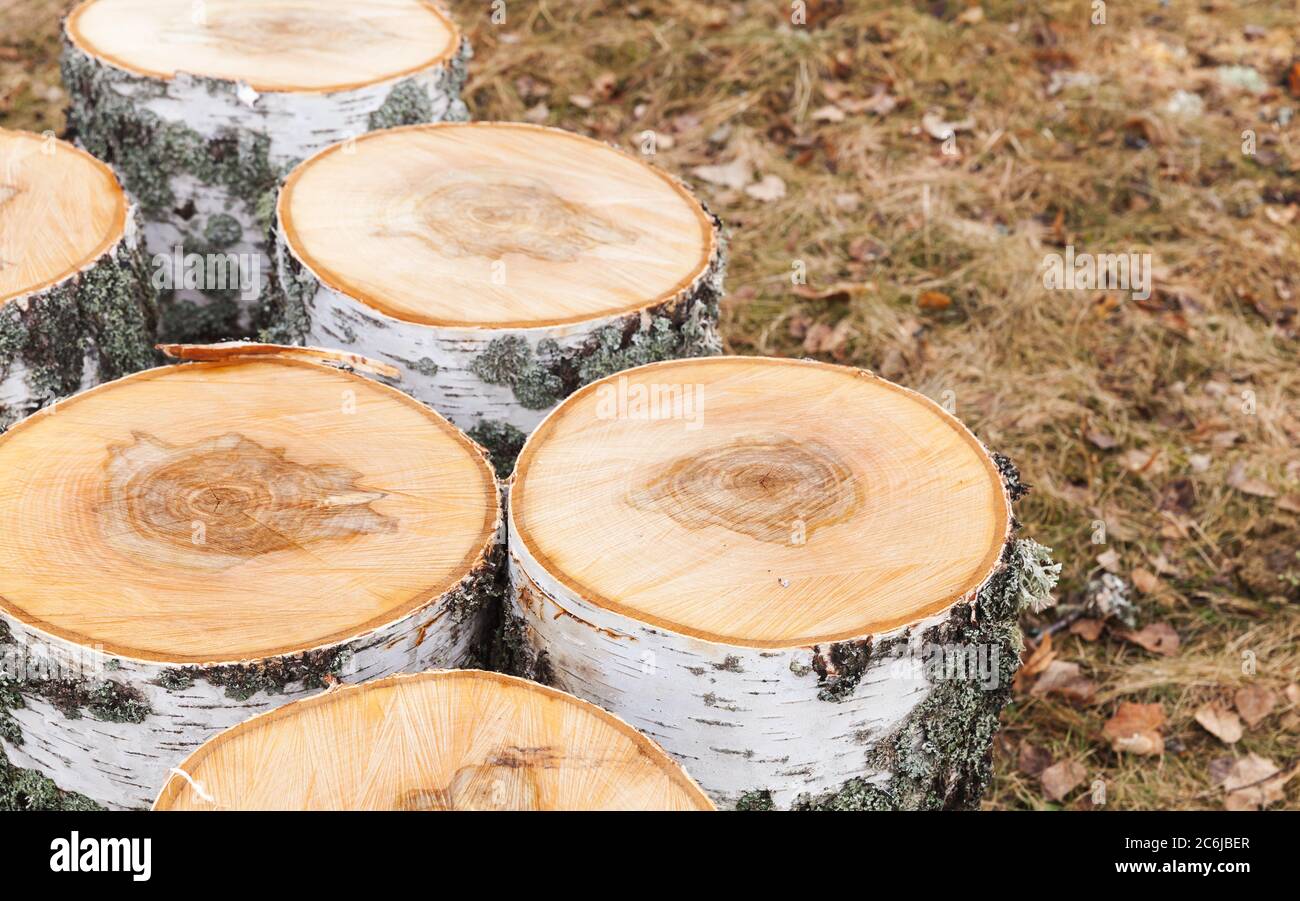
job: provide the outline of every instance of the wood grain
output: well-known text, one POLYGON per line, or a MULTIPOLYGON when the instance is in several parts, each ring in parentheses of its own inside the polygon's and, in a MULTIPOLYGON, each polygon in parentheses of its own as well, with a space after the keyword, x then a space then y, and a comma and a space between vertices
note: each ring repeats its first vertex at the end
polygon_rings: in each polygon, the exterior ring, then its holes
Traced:
POLYGON ((395 677, 340 689, 280 708, 218 735, 183 762, 159 795, 156 810, 707 810, 713 807, 687 775, 659 748, 612 715, 567 694, 515 678, 479 671, 447 671, 395 677))
POLYGON ((674 297, 703 273, 714 251, 715 230, 700 204, 667 175, 602 143, 563 131, 515 123, 443 123, 382 131, 328 148, 297 168, 286 181, 277 209, 288 249, 329 287, 397 319, 426 325, 519 328, 581 322, 650 307, 674 297))
POLYGON ((0 534, 0 609, 57 636, 147 661, 206 662, 253 659, 328 644, 390 622, 446 591, 482 560, 499 513, 492 474, 479 451, 444 419, 398 391, 349 373, 294 359, 259 357, 152 369, 88 391, 21 423, 0 438, 0 517, 13 526, 0 534))
POLYGON ((803 361, 728 357, 667 362, 639 368, 589 385, 566 400, 532 434, 518 462, 509 503, 514 533, 543 571, 582 599, 642 622, 710 641, 757 647, 792 647, 859 637, 918 621, 951 605, 989 578, 1008 537, 1008 505, 999 473, 987 452, 961 424, 925 397, 858 370, 803 361), (619 389, 627 395, 691 397, 691 417, 645 418, 606 402, 619 389))
POLYGON ((347 90, 390 79, 438 64, 451 56, 461 39, 455 25, 434 4, 418 0, 111 0, 87 0, 71 12, 66 29, 71 40, 86 53, 140 75, 169 80, 181 72, 249 84, 254 90, 272 92, 318 92, 347 90))
POLYGON ((0 303, 45 289, 94 262, 123 237, 128 209, 125 195, 110 169, 87 153, 53 137, 0 129, 0 303))

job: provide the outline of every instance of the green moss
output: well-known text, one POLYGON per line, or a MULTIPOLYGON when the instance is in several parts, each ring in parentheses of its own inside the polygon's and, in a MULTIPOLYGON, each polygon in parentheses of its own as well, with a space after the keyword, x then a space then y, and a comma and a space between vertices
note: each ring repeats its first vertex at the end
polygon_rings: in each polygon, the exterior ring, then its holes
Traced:
POLYGON ((153 682, 168 691, 176 691, 188 689, 194 685, 194 677, 193 672, 182 669, 167 669, 153 682))
MULTIPOLYGON (((435 111, 429 90, 424 87, 421 79, 411 78, 397 83, 389 93, 380 108, 370 114, 368 124, 369 130, 375 130, 435 121, 435 111)), ((459 93, 466 79, 466 63, 472 54, 468 41, 462 41, 457 52, 450 60, 438 85, 433 88, 440 94, 452 96, 451 105, 440 118, 444 121, 464 121, 468 119, 468 113, 463 103, 459 99, 459 93)))
POLYGON ((993 453, 992 458, 1001 475, 1009 497, 1013 502, 1018 500, 1030 491, 1031 486, 1022 482, 1017 468, 1008 457, 1000 453, 993 453))
MULTIPOLYGON (((260 196, 275 185, 280 174, 269 160, 270 137, 252 131, 228 128, 208 139, 181 123, 166 121, 143 107, 138 98, 163 95, 164 85, 108 67, 98 65, 67 45, 61 58, 61 71, 71 102, 67 112, 68 129, 91 153, 110 164, 145 211, 155 213, 173 210, 177 201, 169 179, 186 174, 205 184, 219 185, 254 209, 260 196), (129 85, 134 97, 126 97, 113 86, 129 85)), ((212 94, 236 91, 233 83, 197 78, 212 94)))
POLYGON ((87 714, 100 721, 122 723, 142 723, 152 712, 149 703, 137 689, 112 680, 99 680, 64 678, 42 679, 19 679, 0 674, 0 736, 14 745, 23 745, 23 736, 11 711, 27 707, 27 698, 40 698, 53 706, 68 718, 78 719, 87 714))
POLYGON ((445 602, 453 623, 460 625, 470 622, 477 622, 479 611, 499 601, 503 588, 502 570, 505 557, 504 545, 494 544, 488 552, 484 563, 450 593, 445 602))
POLYGON ((501 606, 500 620, 494 632, 489 661, 491 669, 531 680, 544 685, 554 685, 554 671, 549 655, 545 650, 539 650, 529 638, 527 624, 514 610, 511 604, 504 602, 501 606))
POLYGON ((388 356, 395 361, 404 365, 421 375, 428 378, 436 376, 439 371, 439 367, 436 362, 427 356, 416 360, 405 359, 391 355, 388 356))
POLYGON ((15 767, 10 762, 2 749, 0 749, 0 811, 91 811, 103 809, 100 805, 80 794, 60 790, 52 780, 34 770, 15 767))
POLYGON ((534 364, 532 348, 524 338, 511 335, 492 340, 484 351, 475 358, 471 364, 471 371, 486 383, 496 385, 512 385, 534 364))
POLYGON ((204 228, 204 240, 209 247, 218 250, 226 248, 240 241, 243 235, 243 229, 239 222, 233 217, 222 212, 209 217, 204 228))
POLYGON ((166 670, 157 681, 160 686, 172 691, 187 688, 200 678, 213 686, 223 687, 228 698, 241 701, 249 699, 258 693, 281 694, 291 684, 299 684, 306 689, 322 689, 328 686, 330 678, 340 673, 351 658, 351 651, 342 647, 303 652, 296 655, 274 658, 256 663, 179 667, 166 670))
POLYGON ((263 292, 254 315, 254 324, 260 341, 276 344, 295 345, 304 344, 310 327, 306 302, 315 295, 320 283, 289 254, 285 254, 289 277, 282 279, 273 264, 264 285, 263 292))
MULTIPOLYGON (((1023 644, 1018 617, 1027 610, 1040 610, 1050 604, 1061 566, 1052 562, 1049 549, 1027 539, 1009 540, 1003 552, 1000 568, 979 591, 973 602, 954 607, 945 621, 923 633, 923 648, 966 648, 982 655, 980 675, 946 673, 932 680, 931 691, 894 732, 873 746, 868 753, 865 768, 888 775, 885 782, 850 779, 834 792, 797 798, 793 808, 811 810, 971 809, 977 806, 991 779, 992 744, 1003 708, 1010 699, 1012 681, 1019 665, 1023 644)), ((1027 491, 1015 467, 1005 456, 994 455, 1009 495, 1016 499, 1027 491)), ((897 640, 890 647, 876 646, 874 656, 903 652, 908 642, 897 640)), ((851 654, 845 661, 849 670, 866 662, 851 654)), ((820 677, 825 666, 814 665, 820 677)))
POLYGON ((744 672, 741 660, 737 655, 727 655, 721 663, 712 663, 711 665, 714 670, 734 673, 739 674, 744 672))
POLYGON ((170 300, 163 305, 161 333, 168 342, 184 343, 212 343, 239 338, 243 332, 239 324, 241 312, 237 302, 227 297, 214 299, 202 304, 189 300, 170 300))
POLYGON ((379 109, 371 113, 368 120, 369 130, 375 130, 427 122, 433 120, 433 107, 431 97, 418 79, 407 79, 400 82, 392 89, 379 109))
POLYGON ((584 385, 620 371, 654 362, 713 354, 720 350, 714 326, 718 316, 717 297, 709 290, 702 290, 693 304, 683 304, 681 309, 644 318, 633 315, 620 324, 606 326, 594 332, 581 346, 566 349, 550 338, 539 342, 535 349, 522 336, 508 335, 493 340, 471 364, 471 370, 487 384, 508 385, 523 408, 544 411, 584 385))
POLYGON ((945 622, 928 630, 923 637, 927 647, 952 646, 982 649, 990 671, 977 678, 951 676, 934 680, 932 690, 894 733, 873 747, 866 762, 871 769, 892 774, 886 783, 876 784, 854 778, 838 790, 821 796, 799 798, 796 809, 847 810, 976 808, 991 778, 991 750, 1001 711, 1010 698, 1012 680, 1018 667, 1023 644, 1018 622, 1021 612, 1041 603, 1055 584, 1056 565, 1044 559, 1045 549, 1029 540, 1009 541, 1003 555, 1003 568, 981 589, 974 603, 955 607, 945 622))
POLYGON ((812 668, 817 672, 820 688, 818 694, 820 700, 831 702, 840 702, 850 697, 866 671, 872 658, 872 639, 833 643, 826 652, 815 654, 812 668))
POLYGON ((776 809, 770 791, 751 791, 743 794, 734 806, 737 811, 768 811, 776 809))
POLYGON ((498 478, 507 478, 513 471, 516 459, 526 440, 525 432, 507 422, 496 420, 482 420, 468 431, 468 435, 487 451, 498 478))
MULTIPOLYGON (((26 309, 14 302, 0 307, 0 380, 7 376, 14 362, 20 360, 29 372, 29 383, 35 395, 33 410, 80 390, 87 353, 94 352, 100 382, 155 365, 159 358, 153 347, 157 321, 157 305, 142 253, 121 243, 111 258, 29 300, 26 309)), ((32 410, 15 410, 10 412, 13 419, 32 410)))

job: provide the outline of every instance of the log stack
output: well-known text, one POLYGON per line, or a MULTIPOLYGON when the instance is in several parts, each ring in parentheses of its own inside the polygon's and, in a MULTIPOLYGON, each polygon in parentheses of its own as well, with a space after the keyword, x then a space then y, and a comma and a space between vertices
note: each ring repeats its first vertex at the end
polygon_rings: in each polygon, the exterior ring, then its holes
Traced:
POLYGON ((167 285, 163 333, 176 341, 244 336, 251 329, 260 283, 271 271, 263 251, 277 184, 289 168, 321 148, 375 129, 412 123, 468 118, 459 94, 470 49, 449 17, 428 0, 87 0, 71 11, 64 24, 63 78, 71 101, 67 125, 82 146, 112 165, 143 210, 145 239, 150 255, 198 255, 215 270, 208 277, 167 285))
POLYGON ((863 371, 806 361, 724 357, 653 364, 598 381, 567 398, 531 435, 519 458, 508 502, 511 596, 504 638, 516 670, 597 703, 646 733, 677 758, 720 805, 741 807, 876 809, 974 806, 988 781, 990 744, 1020 656, 1018 615, 1024 606, 1046 603, 1056 573, 1041 546, 1014 537, 1010 500, 1022 490, 1011 464, 989 454, 963 426, 932 401, 863 371))
POLYGON ((508 473, 525 434, 567 393, 605 374, 656 360, 717 353, 721 346, 715 331, 725 253, 719 223, 676 179, 598 141, 554 129, 506 122, 418 126, 381 132, 326 149, 292 172, 279 196, 276 265, 284 304, 271 340, 345 348, 399 367, 401 388, 430 404, 489 448, 502 474, 508 473))
POLYGON ((177 767, 159 795, 155 810, 711 810, 713 805, 681 768, 659 748, 612 715, 569 695, 521 679, 485 672, 461 671, 405 675, 337 689, 263 714, 212 739, 177 767))
POLYGON ((152 347, 157 304, 138 240, 135 213, 110 169, 86 153, 53 137, 0 129, 0 432, 28 414, 80 389, 152 365, 157 359, 152 347))
POLYGON ((0 767, 32 769, 60 787, 108 807, 148 807, 171 768, 205 740, 242 720, 340 681, 361 681, 400 672, 475 664, 499 565, 500 507, 490 467, 479 449, 438 414, 390 387, 320 362, 329 356, 289 349, 252 355, 237 347, 223 358, 151 369, 92 389, 28 418, 0 437, 0 518, 9 525, 0 538, 0 767))
POLYGON ((441 9, 423 0, 86 0, 67 17, 63 65, 75 138, 117 171, 55 140, 0 130, 0 432, 0 486, 0 750, 0 805, 251 809, 892 809, 975 807, 988 782, 991 742, 1020 657, 1019 613, 1048 604, 1058 571, 1046 549, 1018 535, 1011 503, 1025 490, 1014 468, 928 399, 863 371, 805 361, 723 357, 716 329, 727 252, 719 221, 680 183, 636 158, 585 137, 522 123, 459 123, 467 44, 441 9), (258 332, 263 343, 164 346, 185 363, 136 372, 156 361, 154 288, 166 292, 164 332, 170 339, 258 332), (176 283, 177 255, 200 258, 200 283, 176 283), (479 671, 413 673, 491 661, 526 680, 479 671), (510 480, 506 523, 494 471, 510 480), (226 259, 225 284, 211 282, 213 257, 226 259), (144 212, 137 241, 130 195, 144 212))

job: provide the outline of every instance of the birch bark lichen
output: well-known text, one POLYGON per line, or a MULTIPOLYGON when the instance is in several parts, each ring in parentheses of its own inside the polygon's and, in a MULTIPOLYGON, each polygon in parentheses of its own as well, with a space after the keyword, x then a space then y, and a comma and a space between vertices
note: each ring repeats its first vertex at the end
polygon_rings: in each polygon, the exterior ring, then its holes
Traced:
POLYGON ((169 78, 144 76, 88 53, 69 33, 66 20, 61 71, 70 101, 67 117, 69 131, 79 144, 112 166, 142 209, 144 241, 150 256, 172 256, 178 246, 183 253, 237 260, 238 271, 195 285, 164 284, 163 333, 170 341, 213 340, 247 335, 270 266, 265 249, 276 184, 295 164, 321 148, 372 130, 412 123, 468 119, 468 114, 459 94, 471 48, 458 36, 453 53, 420 70, 355 87, 328 91, 257 91, 241 81, 179 73, 169 78))
POLYGON ((85 388, 154 365, 159 359, 153 348, 157 316, 156 299, 138 237, 134 209, 127 212, 124 233, 95 261, 51 286, 11 298, 0 306, 0 431, 33 412, 85 388))
POLYGON ((492 546, 456 587, 402 618, 359 636, 307 651, 251 661, 177 665, 115 656, 53 636, 0 610, 0 784, 0 810, 7 804, 40 807, 101 805, 110 808, 148 808, 173 767, 208 738, 252 716, 321 691, 337 682, 360 682, 397 673, 477 665, 483 656, 484 620, 494 596, 499 545, 492 546))
POLYGON ((111 808, 148 807, 171 768, 210 736, 249 717, 341 682, 358 682, 395 673, 481 665, 500 593, 503 525, 497 487, 481 451, 435 413, 404 395, 354 373, 366 361, 333 352, 235 345, 207 349, 169 346, 171 354, 211 359, 140 372, 33 415, 0 437, 1 519, 22 522, 5 543, 0 590, 0 808, 102 805, 111 808), (293 424, 282 432, 267 407, 281 403, 293 424))
POLYGON ((281 292, 268 313, 264 340, 351 349, 366 356, 392 363, 401 373, 393 384, 438 410, 487 449, 500 476, 508 475, 525 437, 557 403, 582 386, 619 371, 657 361, 712 355, 723 350, 717 327, 727 257, 720 219, 710 217, 716 230, 715 249, 704 271, 673 297, 648 309, 571 324, 525 328, 433 326, 397 319, 323 283, 292 251, 281 228, 276 241, 275 266, 281 292))
POLYGON ((1018 592, 1007 594, 1031 565, 1038 580, 1044 571, 1020 543, 1010 544, 1001 570, 976 594, 942 615, 895 632, 789 651, 729 647, 664 633, 582 604, 573 596, 552 597, 523 571, 530 563, 511 558, 512 592, 507 616, 525 641, 509 640, 527 650, 512 660, 520 673, 571 692, 614 711, 674 754, 718 804, 746 809, 927 809, 975 807, 989 783, 992 741, 1019 662, 1018 592))
MULTIPOLYGON (((1043 547, 1027 539, 1010 539, 991 575, 979 586, 944 611, 890 631, 807 647, 765 648, 706 641, 645 623, 586 600, 548 572, 519 537, 512 509, 510 519, 510 592, 498 639, 502 659, 518 673, 571 692, 615 713, 670 751, 720 806, 748 809, 923 809, 975 807, 989 782, 992 740, 1021 655, 1020 613, 1047 604, 1059 570, 1043 547)), ((999 460, 1009 498, 1024 490, 1004 457, 999 460)))

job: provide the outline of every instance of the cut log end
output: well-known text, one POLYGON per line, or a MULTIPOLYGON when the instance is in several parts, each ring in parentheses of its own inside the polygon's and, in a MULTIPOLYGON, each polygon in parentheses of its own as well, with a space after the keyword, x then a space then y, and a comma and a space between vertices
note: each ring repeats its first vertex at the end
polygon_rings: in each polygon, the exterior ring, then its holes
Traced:
POLYGON ((274 357, 237 357, 225 362, 205 362, 152 369, 83 393, 21 423, 0 438, 0 516, 11 525, 0 539, 0 611, 59 639, 140 660, 179 664, 249 661, 326 646, 392 623, 444 596, 485 564, 500 519, 495 484, 481 451, 443 419, 394 389, 317 363, 274 357))
POLYGON ((930 400, 864 372, 809 362, 750 358, 717 358, 659 363, 602 380, 574 394, 530 436, 516 468, 510 507, 517 554, 527 554, 541 571, 587 601, 637 620, 697 638, 749 647, 794 647, 866 636, 920 621, 971 595, 994 572, 1009 534, 1009 506, 1001 475, 990 456, 966 429, 930 400))
POLYGON ((289 252, 328 286, 374 310, 399 320, 433 326, 520 328, 579 323, 646 310, 676 299, 704 277, 716 255, 719 239, 714 221, 681 184, 639 160, 597 141, 556 130, 513 123, 471 123, 417 126, 374 133, 321 152, 292 173, 279 199, 280 224, 289 252))
POLYGON ((478 671, 446 671, 391 678, 342 688, 264 714, 213 738, 174 770, 154 806, 159 810, 305 809, 310 810, 508 810, 643 809, 706 810, 713 807, 700 790, 664 752, 616 717, 569 695, 519 679, 478 671))
POLYGON ((0 305, 43 291, 92 264, 123 239, 128 221, 128 202, 111 169, 88 154, 54 137, 0 129, 0 305))
POLYGON ((433 4, 422 0, 263 0, 253 3, 231 0, 87 0, 71 12, 66 26, 69 39, 86 54, 138 75, 170 80, 180 72, 246 84, 258 92, 324 92, 348 90, 401 77, 448 61, 461 41, 454 23, 433 4))

